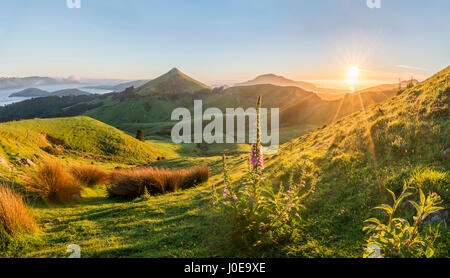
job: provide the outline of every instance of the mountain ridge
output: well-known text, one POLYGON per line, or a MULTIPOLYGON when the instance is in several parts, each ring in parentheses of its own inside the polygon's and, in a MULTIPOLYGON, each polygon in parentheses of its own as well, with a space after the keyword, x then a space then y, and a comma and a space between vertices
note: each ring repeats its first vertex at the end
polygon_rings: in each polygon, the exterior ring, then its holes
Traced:
POLYGON ((50 85, 71 84, 77 84, 80 82, 75 80, 62 78, 63 79, 59 79, 47 77, 33 76, 28 77, 0 77, 0 89, 11 89, 25 87, 32 87, 40 85, 40 86, 45 85, 50 85))
POLYGON ((263 84, 270 84, 280 86, 295 86, 305 90, 314 92, 318 94, 327 93, 327 94, 332 93, 338 94, 350 92, 350 90, 335 89, 323 88, 317 87, 314 83, 303 81, 297 81, 287 78, 283 76, 271 73, 267 73, 269 74, 264 74, 260 75, 253 79, 245 82, 235 84, 234 86, 245 86, 263 84))
POLYGON ((115 85, 107 85, 89 86, 84 88, 93 89, 110 90, 114 92, 119 92, 123 91, 127 88, 132 87, 137 88, 151 81, 151 79, 138 79, 140 80, 135 80, 122 83, 115 85))
POLYGON ((154 94, 175 94, 186 93, 193 94, 200 91, 205 90, 211 90, 211 87, 181 72, 178 68, 174 67, 168 72, 156 78, 151 80, 137 89, 136 94, 144 96, 154 94))

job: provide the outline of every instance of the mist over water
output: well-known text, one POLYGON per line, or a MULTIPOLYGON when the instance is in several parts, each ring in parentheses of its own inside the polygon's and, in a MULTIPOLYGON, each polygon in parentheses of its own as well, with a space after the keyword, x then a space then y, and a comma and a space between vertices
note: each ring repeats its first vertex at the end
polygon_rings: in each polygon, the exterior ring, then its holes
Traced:
MULTIPOLYGON (((77 84, 70 84, 56 85, 32 86, 32 88, 36 88, 47 91, 52 92, 65 89, 77 89, 94 94, 103 94, 112 92, 111 90, 107 90, 90 88, 84 88, 88 86, 93 86, 93 83, 79 83, 77 84)), ((31 87, 20 87, 22 88, 6 89, 0 90, 0 106, 4 106, 10 104, 26 100, 32 97, 8 97, 14 93, 18 92, 31 87)))

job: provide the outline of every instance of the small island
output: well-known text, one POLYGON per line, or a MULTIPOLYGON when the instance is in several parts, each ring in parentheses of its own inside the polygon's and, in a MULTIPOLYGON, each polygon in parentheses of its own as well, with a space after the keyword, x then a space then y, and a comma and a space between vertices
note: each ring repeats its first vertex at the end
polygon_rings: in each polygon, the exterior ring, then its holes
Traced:
POLYGON ((91 93, 77 89, 65 89, 52 92, 50 92, 36 88, 29 88, 12 94, 8 97, 30 97, 35 98, 40 97, 57 96, 61 97, 66 96, 74 96, 87 95, 91 95, 91 93))
POLYGON ((22 91, 11 94, 9 97, 45 97, 50 95, 50 92, 36 88, 27 88, 29 89, 22 90, 22 91))

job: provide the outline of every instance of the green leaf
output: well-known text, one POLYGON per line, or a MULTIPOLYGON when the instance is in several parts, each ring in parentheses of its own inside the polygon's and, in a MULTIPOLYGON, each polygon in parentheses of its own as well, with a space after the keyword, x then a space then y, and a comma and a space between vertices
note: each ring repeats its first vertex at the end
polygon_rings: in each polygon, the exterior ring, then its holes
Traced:
POLYGON ((382 204, 382 205, 376 207, 373 209, 378 209, 386 211, 389 215, 392 215, 393 211, 393 208, 390 206, 386 204, 382 204))
POLYGON ((415 208, 418 214, 421 212, 421 208, 417 203, 413 201, 409 201, 415 208))
POLYGON ((378 225, 382 224, 381 223, 377 218, 371 218, 364 221, 365 222, 370 222, 374 223, 378 225))
POLYGON ((391 195, 393 199, 394 203, 396 203, 396 197, 394 193, 394 192, 387 188, 386 189, 391 195))
POLYGON ((405 193, 401 195, 397 201, 394 206, 395 206, 395 210, 398 206, 403 200, 404 199, 412 195, 412 193, 405 193))
POLYGON ((421 188, 419 188, 420 202, 421 204, 425 204, 425 200, 426 200, 425 196, 421 188))
POLYGON ((432 258, 434 254, 434 250, 432 248, 428 247, 425 253, 426 257, 428 258, 432 258))

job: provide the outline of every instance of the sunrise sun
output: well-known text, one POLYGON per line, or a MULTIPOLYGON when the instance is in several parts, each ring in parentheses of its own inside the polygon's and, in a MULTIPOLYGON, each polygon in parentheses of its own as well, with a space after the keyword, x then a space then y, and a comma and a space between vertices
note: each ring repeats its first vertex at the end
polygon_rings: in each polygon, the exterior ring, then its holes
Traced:
POLYGON ((359 83, 358 82, 358 80, 360 73, 360 71, 358 67, 357 66, 354 66, 350 67, 347 73, 347 83, 351 85, 350 89, 353 91, 355 91, 355 84, 359 83))

